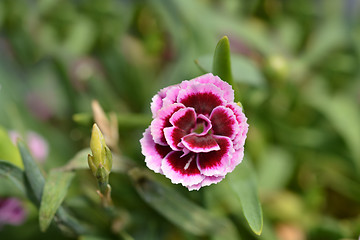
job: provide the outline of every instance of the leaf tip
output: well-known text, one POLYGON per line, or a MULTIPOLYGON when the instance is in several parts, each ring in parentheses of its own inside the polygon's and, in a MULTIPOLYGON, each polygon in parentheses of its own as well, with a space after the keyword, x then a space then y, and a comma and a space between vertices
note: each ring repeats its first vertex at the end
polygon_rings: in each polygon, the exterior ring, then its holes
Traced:
POLYGON ((252 229, 252 230, 256 235, 260 236, 262 233, 263 227, 263 223, 261 223, 261 226, 259 230, 252 229))
POLYGON ((49 218, 44 216, 41 214, 40 213, 39 219, 39 223, 40 231, 42 232, 46 232, 46 231, 48 228, 51 222, 51 219, 49 222, 49 218))
POLYGON ((226 35, 222 37, 221 40, 222 41, 229 41, 228 36, 226 36, 226 35))
POLYGON ((229 39, 226 35, 224 36, 219 40, 215 50, 215 52, 217 48, 218 50, 220 46, 223 47, 225 46, 227 49, 228 50, 230 51, 230 46, 229 39))

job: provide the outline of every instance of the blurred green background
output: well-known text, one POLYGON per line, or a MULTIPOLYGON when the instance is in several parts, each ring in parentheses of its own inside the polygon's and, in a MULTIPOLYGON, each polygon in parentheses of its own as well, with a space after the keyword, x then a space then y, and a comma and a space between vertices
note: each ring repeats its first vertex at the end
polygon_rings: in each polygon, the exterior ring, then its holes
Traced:
MULTIPOLYGON (((43 166, 44 171, 64 165, 79 151, 88 146, 92 122, 91 101, 97 99, 106 112, 114 112, 120 116, 138 116, 138 121, 119 121, 120 150, 122 154, 145 166, 139 142, 147 123, 145 116, 150 115, 150 99, 160 88, 199 76, 206 70, 217 42, 225 35, 229 37, 233 60, 233 73, 240 90, 242 103, 250 126, 244 153, 255 167, 264 220, 263 235, 253 235, 242 216, 237 203, 228 201, 222 183, 202 189, 198 192, 190 192, 178 185, 171 187, 209 211, 230 218, 242 239, 280 239, 284 240, 319 239, 358 239, 360 232, 360 2, 355 0, 286 0, 132 0, 0 0, 0 124, 2 128, 19 132, 34 131, 45 137, 50 147, 50 155, 43 166)), ((125 175, 113 174, 110 179, 113 189, 114 201, 126 214, 125 229, 134 239, 211 239, 207 236, 199 237, 178 227, 153 210, 138 195, 130 181, 125 175)), ((65 202, 79 217, 97 226, 108 239, 117 238, 110 233, 108 219, 96 205, 95 182, 87 170, 78 173, 65 202)), ((53 226, 45 233, 40 233, 36 208, 23 200, 30 214, 22 226, 5 226, 0 232, 0 239, 67 239, 53 226)), ((17 195, 4 183, 0 182, 0 196, 17 195)))

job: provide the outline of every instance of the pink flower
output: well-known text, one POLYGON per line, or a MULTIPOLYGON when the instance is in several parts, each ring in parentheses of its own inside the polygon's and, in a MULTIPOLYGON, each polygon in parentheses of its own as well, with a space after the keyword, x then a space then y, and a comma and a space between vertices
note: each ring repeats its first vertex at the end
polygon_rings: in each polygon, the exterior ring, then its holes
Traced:
MULTIPOLYGON (((26 142, 28 145, 30 151, 34 158, 40 163, 44 163, 49 153, 49 147, 47 142, 43 137, 36 133, 32 131, 30 131, 26 133, 26 142)), ((9 135, 13 143, 16 145, 17 139, 21 137, 21 135, 16 131, 9 131, 9 135)))
POLYGON ((44 163, 49 153, 49 147, 47 142, 43 137, 38 134, 34 132, 30 131, 27 135, 27 142, 30 150, 34 157, 35 158, 41 163, 44 163))
POLYGON ((244 145, 248 128, 247 120, 240 106, 234 102, 234 92, 229 84, 223 81, 210 73, 163 89, 152 98, 151 108, 153 117, 150 127, 146 129, 140 142, 147 166, 155 172, 163 174, 175 184, 181 184, 191 190, 197 190, 204 186, 219 182, 241 162, 244 154, 244 145))
POLYGON ((14 225, 19 225, 24 222, 24 221, 26 217, 26 213, 21 203, 18 199, 14 198, 0 198, 0 229, 3 225, 7 224, 14 225))

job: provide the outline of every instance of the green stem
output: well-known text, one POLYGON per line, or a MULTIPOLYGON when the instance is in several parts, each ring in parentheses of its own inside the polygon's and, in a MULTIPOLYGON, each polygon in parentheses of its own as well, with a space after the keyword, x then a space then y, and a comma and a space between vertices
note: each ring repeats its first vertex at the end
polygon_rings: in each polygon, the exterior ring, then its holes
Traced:
MULTIPOLYGON (((140 128, 147 127, 150 123, 152 118, 151 115, 147 114, 123 113, 125 114, 121 114, 117 115, 117 121, 120 129, 121 128, 135 128, 139 127, 140 128)), ((73 115, 73 120, 79 124, 83 125, 88 126, 92 125, 94 121, 93 117, 91 113, 78 113, 73 115)))

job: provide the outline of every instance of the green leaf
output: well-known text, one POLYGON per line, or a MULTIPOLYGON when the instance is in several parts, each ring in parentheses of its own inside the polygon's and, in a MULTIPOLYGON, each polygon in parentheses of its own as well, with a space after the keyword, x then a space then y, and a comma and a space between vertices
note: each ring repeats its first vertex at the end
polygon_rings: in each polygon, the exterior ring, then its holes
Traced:
POLYGON ((360 116, 359 105, 345 93, 343 94, 339 94, 331 98, 319 108, 328 119, 338 132, 344 139, 350 150, 352 152, 354 161, 360 171, 360 150, 359 146, 360 140, 360 116))
POLYGON ((10 138, 9 137, 7 132, 4 128, 0 127, 0 159, 6 160, 12 163, 20 168, 23 168, 23 165, 21 159, 20 154, 18 150, 14 144, 12 143, 10 138))
POLYGON ((257 188, 255 174, 250 164, 248 159, 244 159, 242 163, 238 166, 235 169, 227 178, 227 180, 230 185, 239 198, 243 209, 244 215, 250 227, 255 234, 260 235, 262 231, 263 225, 263 218, 261 205, 258 196, 257 192, 257 188))
POLYGON ((25 174, 27 179, 28 180, 32 190, 38 202, 39 203, 40 203, 42 195, 43 188, 45 183, 45 180, 37 165, 27 149, 24 144, 20 141, 19 140, 18 145, 22 159, 25 170, 25 174))
POLYGON ((239 55, 235 55, 231 57, 233 76, 235 81, 238 82, 260 87, 265 85, 265 80, 255 63, 251 60, 246 58, 239 55))
POLYGON ((212 72, 213 74, 218 76, 223 80, 227 82, 231 85, 233 86, 233 78, 231 68, 230 46, 229 40, 227 36, 224 36, 218 43, 215 50, 213 58, 212 72))
MULTIPOLYGON (((151 115, 147 114, 125 113, 121 114, 118 114, 117 117, 119 128, 126 129, 138 128, 142 128, 147 127, 150 123, 152 119, 151 115)), ((92 114, 88 113, 78 113, 73 115, 73 119, 77 124, 87 126, 91 126, 94 122, 94 120, 92 114)))
MULTIPOLYGON (((90 169, 87 160, 88 154, 91 154, 91 151, 89 147, 78 152, 65 166, 61 168, 64 171, 82 170, 86 170, 90 169)), ((134 167, 134 162, 124 156, 116 154, 113 154, 113 159, 112 172, 122 173, 126 173, 130 168, 134 167)))
MULTIPOLYGON (((264 78, 254 62, 251 60, 243 57, 239 55, 232 55, 231 58, 231 70, 232 68, 234 82, 242 83, 258 87, 264 86, 265 82, 264 78)), ((205 55, 198 58, 195 62, 201 70, 205 73, 211 72, 211 68, 213 60, 213 57, 210 55, 205 55)))
POLYGON ((336 21, 330 21, 318 28, 309 44, 301 59, 309 66, 311 66, 319 62, 324 59, 330 53, 335 49, 340 47, 344 45, 346 40, 346 33, 343 25, 336 21))
MULTIPOLYGON (((43 191, 45 183, 45 180, 40 170, 34 161, 32 157, 27 149, 23 143, 19 140, 18 144, 25 170, 25 176, 30 185, 28 190, 32 190, 35 199, 33 201, 35 205, 39 206, 41 201, 43 191)), ((90 230, 76 219, 70 215, 68 211, 61 207, 59 207, 55 217, 56 222, 58 227, 64 232, 70 233, 83 234, 90 231, 90 230)))
POLYGON ((144 172, 138 169, 133 169, 130 173, 130 175, 135 181, 136 188, 141 197, 152 207, 170 221, 181 228, 195 235, 202 236, 202 235, 219 236, 223 236, 223 239, 238 239, 237 232, 231 222, 224 218, 217 218, 209 213, 204 209, 185 198, 176 191, 153 180, 144 172))
POLYGON ((306 101, 308 104, 316 109, 326 117, 328 121, 332 124, 339 134, 344 140, 352 154, 354 163, 360 172, 360 150, 359 146, 360 138, 360 111, 355 99, 344 92, 340 92, 334 96, 331 95, 324 79, 318 78, 310 84, 306 90, 306 101))
POLYGON ((45 184, 40 206, 39 213, 39 219, 40 227, 41 231, 45 232, 51 222, 57 211, 64 199, 66 195, 71 182, 75 174, 72 172, 65 172, 57 170, 52 170, 48 176, 45 184))
POLYGON ((26 197, 35 204, 37 204, 37 200, 32 191, 28 181, 27 182, 26 177, 24 171, 18 167, 6 161, 0 160, 0 175, 1 189, 0 191, 3 197, 4 196, 26 197))
POLYGON ((61 49, 66 53, 64 54, 75 56, 80 56, 85 53, 89 51, 89 49, 93 43, 95 38, 95 32, 96 32, 92 23, 88 18, 82 17, 82 15, 78 15, 78 16, 70 26, 68 29, 68 37, 64 43, 64 49, 61 49))
POLYGON ((134 114, 127 113, 129 114, 119 114, 117 115, 119 128, 139 128, 146 127, 150 124, 152 119, 151 115, 145 114, 134 114))
POLYGON ((294 162, 289 153, 281 148, 272 147, 267 150, 261 157, 259 173, 259 179, 258 177, 259 184, 262 188, 263 192, 268 193, 273 195, 274 191, 282 189, 287 183, 291 177, 294 170, 294 162))
POLYGON ((54 219, 57 225, 60 230, 71 235, 77 235, 85 234, 90 234, 94 231, 86 225, 80 222, 69 213, 65 208, 61 207, 59 207, 54 219))
POLYGON ((89 154, 91 154, 91 149, 89 148, 87 148, 80 151, 63 167, 62 166, 62 170, 67 171, 80 170, 89 169, 88 163, 87 159, 89 154))
POLYGON ((0 182, 3 183, 4 179, 6 179, 12 182, 12 186, 15 186, 21 193, 25 195, 26 193, 24 172, 18 167, 7 161, 0 160, 0 177, 1 181, 0 182))
POLYGON ((77 113, 72 116, 72 120, 77 124, 84 126, 91 126, 94 122, 94 120, 92 114, 88 113, 77 113))
POLYGON ((225 180, 217 184, 211 186, 211 188, 204 188, 205 194, 206 207, 212 212, 218 215, 227 215, 231 214, 237 216, 241 219, 242 213, 241 205, 239 204, 239 200, 236 194, 227 194, 233 191, 229 184, 225 180))
MULTIPOLYGON (((225 217, 230 215, 234 217, 241 215, 238 219, 242 219, 242 213, 238 198, 235 194, 228 194, 232 192, 231 187, 224 181, 207 188, 205 188, 201 191, 204 191, 204 200, 206 204, 206 208, 208 212, 217 216, 225 217)), ((219 239, 219 240, 226 239, 234 239, 238 240, 242 239, 237 235, 236 230, 231 233, 230 230, 227 235, 222 234, 212 235, 212 240, 219 239)), ((235 227, 233 223, 229 222, 230 227, 235 227)))

